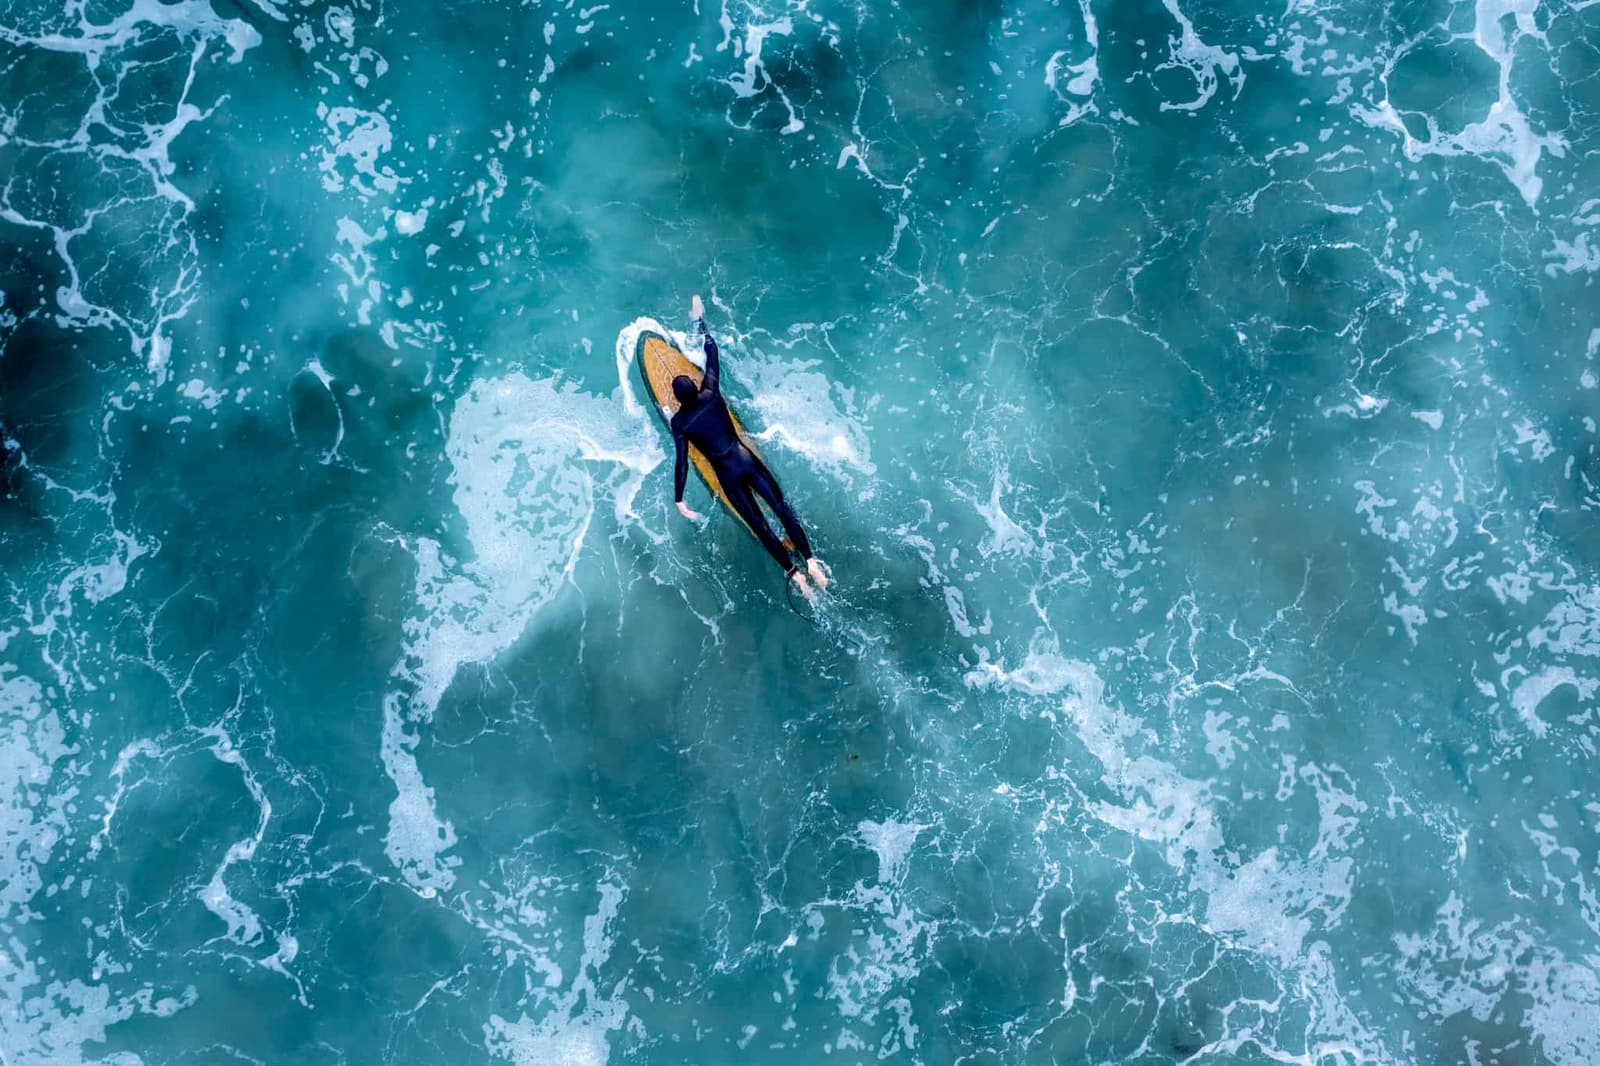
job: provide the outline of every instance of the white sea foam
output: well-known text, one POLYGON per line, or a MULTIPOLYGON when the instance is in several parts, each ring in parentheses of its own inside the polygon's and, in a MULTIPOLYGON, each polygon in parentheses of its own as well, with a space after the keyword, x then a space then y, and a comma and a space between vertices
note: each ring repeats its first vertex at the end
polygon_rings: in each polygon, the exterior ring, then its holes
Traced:
POLYGON ((423 206, 415 212, 402 210, 395 213, 395 224, 396 232, 403 236, 409 236, 417 234, 426 226, 429 214, 428 206, 423 206))
POLYGON ((31 36, 15 33, 15 42, 54 51, 83 54, 94 65, 98 64, 108 50, 136 42, 139 29, 145 26, 176 29, 203 37, 222 36, 231 48, 231 61, 237 62, 244 52, 260 43, 260 35, 244 20, 219 18, 208 0, 135 0, 125 12, 107 23, 94 23, 80 7, 75 35, 52 33, 31 36))
POLYGON ((917 838, 929 826, 890 819, 882 822, 863 820, 858 825, 858 831, 864 843, 877 854, 879 865, 878 881, 885 884, 897 884, 904 876, 905 866, 917 838))
POLYGON ((387 117, 379 112, 347 106, 330 107, 319 103, 317 113, 326 125, 327 146, 323 151, 320 165, 324 189, 335 192, 351 187, 364 199, 380 193, 393 194, 403 181, 381 158, 392 148, 393 138, 387 117))
POLYGON ((790 121, 779 131, 785 136, 801 132, 805 126, 787 93, 768 75, 763 56, 763 50, 769 38, 790 36, 794 31, 793 20, 787 16, 768 21, 759 21, 753 18, 746 23, 742 37, 733 37, 733 24, 724 0, 721 19, 725 37, 716 50, 725 51, 732 44, 735 56, 743 58, 742 70, 724 77, 723 81, 739 99, 753 98, 769 88, 777 95, 787 112, 790 121))
POLYGON ((964 594, 939 563, 933 542, 919 533, 913 532, 910 526, 902 526, 895 531, 902 543, 916 552, 922 559, 927 569, 926 583, 930 586, 939 589, 956 632, 963 637, 970 638, 989 633, 993 624, 992 617, 986 612, 982 622, 975 624, 969 614, 964 594))
POLYGON ((29 677, 17 675, 15 666, 0 665, 0 869, 7 873, 0 881, 0 920, 9 917, 13 909, 26 903, 43 887, 39 868, 49 859, 55 845, 68 831, 62 803, 38 804, 32 797, 44 796, 57 764, 71 752, 65 742, 65 732, 55 711, 46 708, 42 686, 29 677))
MULTIPOLYGON (((1537 172, 1543 153, 1563 157, 1567 144, 1559 133, 1535 131, 1526 115, 1521 111, 1511 87, 1511 74, 1518 43, 1524 37, 1541 38, 1534 16, 1540 0, 1477 0, 1474 42, 1499 67, 1499 92, 1484 118, 1451 135, 1439 130, 1433 115, 1420 116, 1429 130, 1426 141, 1414 137, 1391 102, 1386 97, 1372 108, 1356 102, 1350 105, 1351 114, 1368 125, 1398 133, 1406 158, 1416 160, 1429 156, 1473 155, 1494 162, 1531 207, 1537 204, 1543 184, 1537 172), (1509 16, 1516 28, 1508 39, 1503 26, 1509 16)), ((1398 56, 1389 60, 1390 73, 1398 56)))
POLYGON ((233 897, 226 886, 226 875, 232 864, 251 861, 262 840, 271 817, 271 805, 255 775, 226 732, 219 727, 210 727, 201 732, 212 739, 212 752, 219 761, 238 768, 259 812, 254 834, 230 845, 208 883, 197 893, 203 904, 227 925, 226 938, 242 946, 252 946, 262 938, 261 922, 253 910, 233 897))
MULTIPOLYGON (((240 947, 257 948, 265 939, 262 920, 252 908, 232 895, 227 883, 228 870, 236 864, 252 862, 264 838, 272 815, 272 805, 254 770, 245 759, 224 728, 213 726, 201 730, 200 734, 212 740, 211 752, 219 761, 238 769, 246 787, 258 809, 257 822, 253 834, 230 844, 212 876, 197 894, 203 905, 227 925, 225 938, 240 947)), ((307 1006, 304 984, 288 968, 298 953, 298 942, 286 929, 273 935, 273 950, 265 955, 247 956, 252 963, 281 974, 295 984, 298 1002, 307 1006)))
POLYGON ((1546 257, 1552 261, 1546 267, 1546 273, 1552 277, 1559 273, 1600 272, 1600 244, 1590 245, 1588 233, 1579 233, 1571 242, 1558 238, 1552 238, 1552 247, 1546 257))
POLYGON ((850 484, 854 473, 871 477, 876 473, 862 416, 854 404, 854 393, 817 370, 817 361, 787 359, 758 349, 736 360, 735 378, 751 390, 754 409, 761 415, 762 429, 753 435, 759 440, 776 442, 805 457, 812 465, 850 484))
POLYGON ((974 500, 973 506, 988 525, 989 533, 979 547, 980 554, 985 557, 997 554, 1027 556, 1039 553, 1040 547, 1031 534, 1011 517, 1004 507, 1003 496, 1011 488, 1009 473, 1004 467, 996 468, 988 501, 974 500))
POLYGON ((1437 431, 1443 426, 1443 413, 1437 410, 1418 410, 1411 412, 1411 417, 1426 424, 1430 428, 1437 431))
POLYGON ((571 985, 555 993, 540 993, 549 1008, 535 1020, 525 1013, 513 1021, 494 1013, 482 1029, 488 1052, 520 1066, 602 1066, 609 1061, 609 1033, 623 1027, 628 1018, 628 1008, 619 986, 605 987, 598 982, 613 949, 612 925, 626 893, 622 885, 607 880, 599 885, 600 899, 596 912, 585 919, 583 953, 571 985))
POLYGON ((398 792, 391 807, 386 853, 413 886, 426 894, 446 889, 454 883, 453 828, 436 811, 434 790, 425 783, 414 754, 425 727, 461 664, 488 661, 511 645, 572 572, 593 517, 600 484, 610 487, 615 516, 625 521, 643 477, 663 459, 659 441, 638 418, 625 416, 613 402, 557 383, 516 374, 475 382, 453 411, 446 451, 452 465, 453 501, 466 526, 465 559, 452 559, 440 544, 425 536, 415 541, 417 612, 406 625, 406 646, 393 675, 399 684, 385 700, 381 759, 398 792))
MULTIPOLYGON (((333 378, 323 366, 319 359, 313 358, 306 362, 302 372, 311 374, 320 384, 326 392, 336 416, 336 424, 334 438, 325 450, 319 461, 324 465, 330 465, 337 456, 345 435, 344 411, 333 389, 333 378)), ((298 431, 291 413, 290 428, 298 441, 298 431)))
MULTIPOLYGON (((0 220, 48 233, 65 276, 55 295, 63 327, 110 327, 126 332, 132 353, 145 364, 158 383, 166 382, 170 355, 169 325, 185 316, 197 297, 196 245, 186 223, 194 202, 173 181, 172 144, 186 129, 210 115, 188 102, 197 75, 218 40, 228 49, 228 62, 235 63, 262 38, 246 20, 219 17, 208 0, 138 0, 109 22, 95 23, 82 4, 68 7, 66 14, 77 18, 71 31, 30 34, 7 27, 3 36, 11 47, 78 56, 92 75, 97 90, 70 137, 38 143, 5 131, 6 143, 47 153, 90 157, 94 166, 114 175, 123 192, 109 203, 81 206, 53 191, 41 197, 8 184, 0 208, 0 220), (147 236, 153 247, 162 249, 162 262, 136 300, 98 302, 84 291, 86 276, 78 261, 85 245, 98 250, 105 241, 124 243, 119 228, 134 219, 143 227, 152 201, 162 202, 160 228, 147 236), (181 38, 189 65, 166 121, 119 124, 110 105, 121 90, 121 77, 149 61, 139 52, 164 29, 181 38), (110 130, 112 138, 92 137, 94 131, 110 130)), ((87 281, 96 281, 102 268, 88 270, 87 281)))
POLYGON ((207 410, 214 411, 225 398, 225 394, 206 385, 204 381, 198 378, 193 378, 178 389, 179 394, 198 403, 207 410))
POLYGON ((1068 53, 1065 49, 1054 52, 1046 62, 1044 81, 1047 88, 1067 105, 1067 112, 1059 121, 1059 125, 1069 125, 1088 115, 1097 114, 1099 109, 1094 99, 1094 92, 1100 81, 1098 62, 1098 28, 1089 0, 1077 0, 1083 23, 1084 42, 1088 55, 1075 63, 1065 62, 1068 53))
POLYGON ((372 311, 383 297, 383 287, 376 273, 374 257, 369 249, 387 239, 387 230, 381 226, 369 233, 358 223, 349 217, 341 217, 336 224, 336 243, 346 250, 333 252, 329 258, 344 274, 349 281, 339 283, 337 289, 343 301, 356 304, 357 320, 361 325, 371 325, 372 311))
POLYGON ((1430 1019, 1442 1020, 1463 1014, 1486 1023, 1509 1003, 1516 1003, 1545 1058, 1559 1066, 1588 1066, 1600 1060, 1600 1032, 1591 1021, 1600 1014, 1600 980, 1592 957, 1574 961, 1561 951, 1539 941, 1526 919, 1514 918, 1496 924, 1472 920, 1460 895, 1453 892, 1437 913, 1433 929, 1421 935, 1403 933, 1394 938, 1401 957, 1398 971, 1407 1002, 1430 1019))
MULTIPOLYGON (((39 938, 22 927, 41 918, 27 906, 44 887, 43 874, 59 844, 70 836, 78 785, 85 772, 69 760, 78 748, 68 745, 65 729, 44 687, 9 663, 0 663, 0 872, 0 920, 11 934, 0 948, 0 1031, 8 1066, 78 1066, 107 1061, 136 1066, 143 1060, 129 1052, 108 1058, 85 1051, 85 1045, 104 1042, 108 1028, 139 1013, 168 1018, 197 999, 192 986, 176 996, 158 997, 148 984, 129 995, 116 995, 93 974, 92 983, 61 976, 52 959, 37 965, 28 949, 39 938)), ((69 601, 54 603, 49 622, 65 620, 69 601)))
MULTIPOLYGON (((884 1011, 893 1015, 897 1023, 886 1030, 876 1051, 880 1060, 915 1047, 918 1029, 910 1020, 910 1006, 905 997, 891 994, 921 973, 923 955, 933 931, 903 898, 896 883, 881 883, 869 886, 858 882, 845 903, 851 914, 851 925, 865 932, 853 937, 850 944, 832 960, 827 977, 828 994, 844 1019, 874 1025, 884 1011)), ((838 1048, 866 1046, 854 1032, 846 1028, 835 1042, 838 1048)))
POLYGON ((1169 43, 1171 58, 1155 69, 1160 70, 1181 68, 1189 71, 1196 81, 1197 93, 1195 99, 1177 103, 1163 100, 1160 105, 1161 110, 1198 111, 1215 96, 1221 77, 1233 84, 1235 98, 1242 89, 1245 78, 1238 56, 1218 46, 1208 44, 1200 38, 1192 23, 1174 0, 1163 0, 1164 6, 1177 23, 1179 32, 1169 43))
POLYGON ((1580 699, 1588 700, 1600 686, 1600 682, 1577 674, 1572 668, 1563 666, 1546 668, 1523 679, 1512 692, 1510 703, 1534 736, 1546 736, 1550 725, 1538 716, 1538 706, 1558 688, 1569 686, 1576 690, 1580 699))
POLYGON ((1093 665, 1061 656, 1052 636, 1037 634, 1024 661, 1013 670, 987 660, 965 675, 968 686, 1016 691, 1030 697, 1051 697, 1102 770, 1102 781, 1117 801, 1090 800, 1087 808, 1098 820, 1158 847, 1174 869, 1188 873, 1190 891, 1204 901, 1204 924, 1231 942, 1268 956, 1281 966, 1299 968, 1305 993, 1317 999, 1330 1024, 1317 1036, 1355 1043, 1365 1055, 1381 1061, 1391 1060, 1380 1039, 1363 1027, 1338 993, 1334 971, 1306 943, 1317 930, 1333 928, 1349 904, 1355 870, 1351 852, 1365 805, 1326 769, 1285 757, 1278 798, 1283 803, 1300 787, 1312 788, 1322 815, 1316 842, 1302 855, 1274 845, 1246 859, 1230 847, 1217 816, 1212 782, 1186 777, 1172 765, 1146 752, 1158 743, 1137 718, 1107 702, 1103 681, 1093 665))
POLYGON ((1571 590, 1566 599, 1551 609, 1540 624, 1529 631, 1528 642, 1531 649, 1543 649, 1558 655, 1600 656, 1600 586, 1578 586, 1571 590))

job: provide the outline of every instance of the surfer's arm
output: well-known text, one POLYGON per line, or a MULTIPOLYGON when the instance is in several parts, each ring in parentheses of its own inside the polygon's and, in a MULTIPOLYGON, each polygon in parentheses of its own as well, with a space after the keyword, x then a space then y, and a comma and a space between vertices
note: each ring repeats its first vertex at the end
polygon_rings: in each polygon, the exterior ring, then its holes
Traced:
POLYGON ((673 434, 676 453, 674 476, 675 502, 678 510, 686 519, 699 522, 703 516, 691 509, 683 500, 688 463, 687 442, 685 436, 675 430, 673 434))
POLYGON ((675 448, 674 488, 675 502, 682 508, 688 465, 687 441, 683 433, 673 430, 673 437, 675 448))
POLYGON ((675 473, 675 501, 678 511, 687 519, 697 522, 701 521, 703 516, 689 507, 683 500, 687 468, 687 443, 683 436, 675 432, 674 437, 676 450, 675 473))
POLYGON ((702 386, 702 394, 710 396, 718 394, 720 370, 718 349, 702 317, 699 321, 699 327, 702 334, 705 357, 705 370, 702 386))
POLYGON ((704 318, 704 306, 700 296, 695 294, 691 303, 691 317, 697 325, 702 338, 705 355, 704 375, 702 381, 701 394, 704 399, 714 396, 719 392, 720 365, 717 346, 710 334, 704 318))

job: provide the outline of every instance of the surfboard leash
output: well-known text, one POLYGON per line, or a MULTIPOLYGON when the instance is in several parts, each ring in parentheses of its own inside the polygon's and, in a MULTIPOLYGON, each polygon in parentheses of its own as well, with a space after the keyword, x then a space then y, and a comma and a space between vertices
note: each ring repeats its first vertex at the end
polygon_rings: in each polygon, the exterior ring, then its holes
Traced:
POLYGON ((786 600, 789 608, 795 615, 813 626, 817 625, 815 618, 802 612, 797 608, 793 599, 793 590, 794 582, 786 576, 784 582, 786 600))

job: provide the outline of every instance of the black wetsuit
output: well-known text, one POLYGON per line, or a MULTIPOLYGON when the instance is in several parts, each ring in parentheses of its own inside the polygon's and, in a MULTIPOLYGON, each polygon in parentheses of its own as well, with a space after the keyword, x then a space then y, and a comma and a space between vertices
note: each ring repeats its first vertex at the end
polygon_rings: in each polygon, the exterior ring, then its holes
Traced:
POLYGON ((675 501, 682 503, 688 467, 688 447, 691 443, 709 460, 734 508, 778 564, 790 575, 797 569, 789 550, 773 531, 755 500, 758 495, 776 515, 801 558, 808 560, 814 555, 800 522, 785 500, 778 483, 759 458, 741 442, 720 390, 718 350, 702 319, 698 324, 703 337, 706 358, 705 373, 696 404, 683 406, 670 420, 677 458, 674 475, 675 501))

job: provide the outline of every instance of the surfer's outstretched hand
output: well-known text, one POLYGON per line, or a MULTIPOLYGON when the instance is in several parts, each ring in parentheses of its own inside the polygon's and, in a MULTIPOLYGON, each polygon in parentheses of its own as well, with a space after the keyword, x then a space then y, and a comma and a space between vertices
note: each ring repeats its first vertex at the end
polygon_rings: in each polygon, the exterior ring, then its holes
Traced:
POLYGON ((806 569, 815 583, 818 590, 825 590, 831 579, 831 573, 825 565, 819 559, 812 557, 806 561, 806 569))
POLYGON ((677 509, 685 518, 695 522, 703 522, 704 516, 690 508, 684 501, 677 501, 677 509))
POLYGON ((795 569, 790 578, 799 590, 808 600, 813 597, 814 591, 808 581, 805 573, 795 569))
POLYGON ((692 297, 691 308, 691 316, 694 320, 698 321, 704 318, 704 306, 700 295, 697 294, 692 297))

